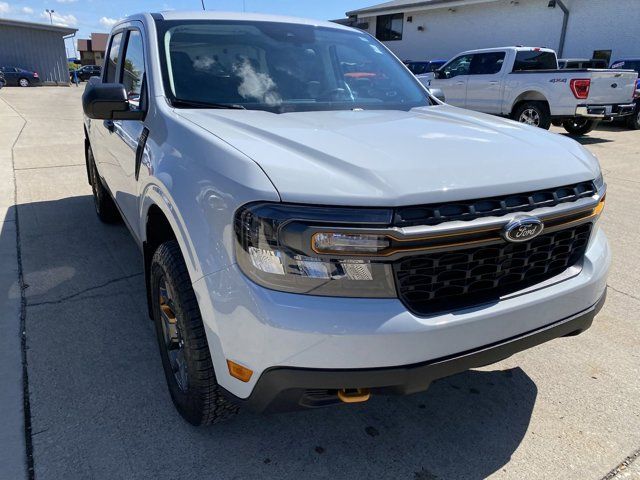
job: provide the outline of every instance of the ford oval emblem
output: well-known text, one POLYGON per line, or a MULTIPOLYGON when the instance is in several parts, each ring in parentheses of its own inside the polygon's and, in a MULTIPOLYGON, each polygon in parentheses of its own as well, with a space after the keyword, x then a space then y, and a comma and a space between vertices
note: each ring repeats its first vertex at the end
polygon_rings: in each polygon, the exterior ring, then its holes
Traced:
POLYGON ((613 89, 614 87, 614 89, 618 87, 618 84, 617 83, 613 83, 611 86, 613 89))
POLYGON ((544 226, 543 222, 539 219, 535 217, 526 217, 515 219, 509 223, 504 227, 503 234, 504 237, 507 241, 517 243, 529 241, 542 233, 544 226))

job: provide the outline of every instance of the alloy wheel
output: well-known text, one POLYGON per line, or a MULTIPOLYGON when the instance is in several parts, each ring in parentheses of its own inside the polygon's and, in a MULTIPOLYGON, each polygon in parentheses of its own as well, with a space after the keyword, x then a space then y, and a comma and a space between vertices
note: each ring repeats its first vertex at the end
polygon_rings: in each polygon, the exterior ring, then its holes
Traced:
POLYGON ((177 384, 181 391, 186 392, 188 388, 188 373, 185 355, 185 345, 175 313, 173 294, 170 287, 166 283, 164 278, 161 278, 159 286, 159 303, 162 328, 165 348, 174 377, 177 384))
POLYGON ((19 85, 22 87, 28 87, 29 85, 29 81, 26 79, 20 79, 19 81, 19 85))
POLYGON ((540 124, 540 115, 538 111, 532 108, 529 108, 524 110, 521 114, 519 118, 519 122, 529 125, 538 127, 540 124))

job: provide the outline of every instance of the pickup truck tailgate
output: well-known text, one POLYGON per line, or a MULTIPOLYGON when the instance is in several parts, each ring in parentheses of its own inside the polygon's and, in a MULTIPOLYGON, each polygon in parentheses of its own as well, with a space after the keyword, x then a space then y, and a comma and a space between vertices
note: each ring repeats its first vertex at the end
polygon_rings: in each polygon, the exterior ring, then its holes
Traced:
POLYGON ((602 71, 592 70, 588 72, 591 79, 591 83, 587 102, 591 104, 617 104, 632 103, 638 74, 633 71, 618 71, 610 70, 602 71))

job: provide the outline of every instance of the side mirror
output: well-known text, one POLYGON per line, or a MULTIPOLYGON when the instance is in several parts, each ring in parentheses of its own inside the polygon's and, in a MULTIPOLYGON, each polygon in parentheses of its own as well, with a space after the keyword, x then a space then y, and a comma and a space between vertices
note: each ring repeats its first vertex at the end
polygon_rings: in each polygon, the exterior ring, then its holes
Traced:
POLYGON ((444 103, 446 102, 445 97, 445 95, 442 89, 436 88, 429 88, 429 91, 432 96, 444 103))
POLYGON ((84 113, 90 118, 94 119, 111 120, 141 120, 144 116, 144 112, 137 110, 131 110, 125 87, 121 84, 113 83, 98 83, 94 81, 88 84, 83 95, 82 100, 84 113))

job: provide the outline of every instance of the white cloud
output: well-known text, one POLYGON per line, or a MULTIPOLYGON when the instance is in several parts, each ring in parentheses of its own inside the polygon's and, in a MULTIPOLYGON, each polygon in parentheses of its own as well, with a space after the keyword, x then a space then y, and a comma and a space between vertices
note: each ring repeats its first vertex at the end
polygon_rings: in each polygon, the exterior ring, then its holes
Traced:
POLYGON ((74 3, 78 1, 79 0, 56 0, 58 4, 59 3, 63 4, 74 3))
POLYGON ((107 17, 102 17, 99 19, 99 23, 106 28, 110 28, 114 25, 120 20, 118 19, 111 18, 107 17))
MULTIPOLYGON (((64 15, 56 12, 52 14, 52 20, 54 25, 63 26, 75 26, 78 22, 77 18, 73 14, 64 15)), ((49 20, 49 15, 45 10, 40 16, 45 19, 49 20)))
POLYGON ((28 7, 22 7, 21 12, 24 14, 31 15, 35 12, 34 11, 32 8, 28 7))
POLYGON ((6 2, 0 2, 0 14, 8 14, 11 9, 8 3, 6 2))

